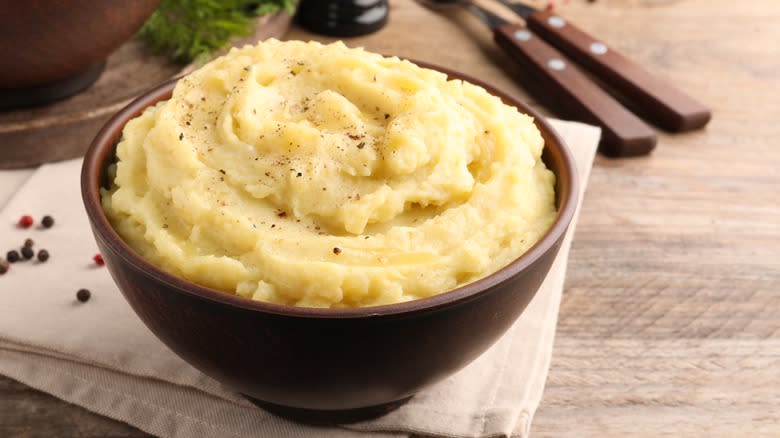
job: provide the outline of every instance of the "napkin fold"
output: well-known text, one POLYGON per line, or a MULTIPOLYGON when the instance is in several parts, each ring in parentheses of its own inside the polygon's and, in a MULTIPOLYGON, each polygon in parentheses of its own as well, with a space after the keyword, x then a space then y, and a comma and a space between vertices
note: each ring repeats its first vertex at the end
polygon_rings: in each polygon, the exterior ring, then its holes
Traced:
MULTIPOLYGON (((331 428, 307 426, 279 418, 257 407, 196 370, 172 353, 144 326, 121 296, 106 269, 96 266, 91 259, 97 251, 82 205, 79 186, 80 159, 42 166, 33 173, 0 171, 0 200, 0 241, 2 248, 20 247, 27 237, 34 239, 36 249, 47 249, 52 257, 44 263, 30 261, 13 264, 9 273, 0 277, 0 373, 67 401, 162 437, 239 437, 262 436, 295 437, 315 436, 328 437, 395 437, 413 434, 453 437, 529 436, 532 418, 541 398, 550 361, 569 248, 576 223, 576 215, 546 281, 520 318, 498 342, 469 366, 447 379, 420 392, 398 410, 374 420, 331 428), (13 225, 23 213, 39 218, 50 213, 57 221, 52 229, 19 229, 13 225), (75 300, 75 292, 82 287, 92 290, 92 298, 84 304, 75 300)), ((554 126, 575 154, 583 193, 601 131, 584 124, 552 120, 554 126)))

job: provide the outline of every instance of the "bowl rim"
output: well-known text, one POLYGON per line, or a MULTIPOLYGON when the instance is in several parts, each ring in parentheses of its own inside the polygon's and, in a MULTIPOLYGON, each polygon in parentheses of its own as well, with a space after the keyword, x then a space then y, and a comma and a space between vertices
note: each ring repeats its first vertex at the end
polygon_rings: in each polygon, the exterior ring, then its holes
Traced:
POLYGON ((514 97, 482 81, 452 69, 421 61, 409 60, 421 67, 432 69, 447 74, 449 79, 463 80, 483 88, 491 94, 533 118, 545 141, 546 152, 554 155, 551 159, 561 161, 561 173, 568 174, 568 185, 561 184, 561 175, 556 175, 556 189, 559 207, 553 223, 540 239, 522 255, 497 271, 471 283, 431 296, 393 304, 352 308, 326 308, 290 306, 254 300, 207 287, 173 275, 147 261, 124 241, 113 228, 103 210, 100 194, 102 169, 115 154, 116 145, 127 122, 141 113, 148 107, 169 97, 180 77, 176 77, 151 89, 135 99, 110 118, 96 135, 85 154, 81 172, 82 199, 96 238, 100 240, 137 271, 142 272, 176 291, 221 305, 251 311, 256 311, 286 317, 318 318, 331 319, 406 316, 422 312, 433 311, 472 300, 500 285, 535 264, 561 240, 573 218, 578 202, 580 184, 574 158, 568 146, 550 124, 536 111, 514 97), (558 148, 547 148, 550 142, 556 143, 558 148))

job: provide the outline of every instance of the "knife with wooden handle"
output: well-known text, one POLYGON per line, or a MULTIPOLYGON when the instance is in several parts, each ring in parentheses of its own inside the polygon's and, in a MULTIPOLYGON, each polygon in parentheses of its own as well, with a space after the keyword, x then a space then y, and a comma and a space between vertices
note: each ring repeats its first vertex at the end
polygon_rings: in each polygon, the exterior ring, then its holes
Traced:
POLYGON ((601 41, 588 34, 553 12, 537 10, 524 4, 511 2, 507 0, 498 0, 525 20, 528 28, 584 67, 630 101, 650 120, 669 131, 678 132, 701 128, 709 122, 712 113, 705 106, 658 76, 652 74, 601 41))
POLYGON ((602 130, 601 151, 610 156, 635 156, 649 154, 656 145, 657 139, 655 132, 645 123, 596 84, 554 48, 520 24, 510 23, 494 14, 472 4, 467 7, 482 19, 487 25, 493 29, 495 41, 513 58, 519 62, 545 86, 545 91, 556 99, 556 109, 563 111, 564 115, 600 126, 602 130))

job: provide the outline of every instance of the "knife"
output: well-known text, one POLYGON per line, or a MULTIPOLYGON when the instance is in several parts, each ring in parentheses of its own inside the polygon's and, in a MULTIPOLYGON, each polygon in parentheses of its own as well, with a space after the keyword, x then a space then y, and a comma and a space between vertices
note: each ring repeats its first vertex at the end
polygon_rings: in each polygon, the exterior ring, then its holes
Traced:
POLYGON ((711 118, 711 111, 700 103, 663 79, 650 73, 600 40, 593 37, 553 12, 538 10, 525 4, 512 2, 508 0, 497 0, 525 20, 527 26, 537 34, 605 82, 609 86, 629 100, 649 119, 663 128, 673 132, 679 132, 701 128, 707 124, 711 118))
POLYGON ((493 30, 495 42, 524 66, 546 86, 545 91, 556 99, 555 107, 568 117, 600 126, 602 130, 601 150, 604 154, 619 157, 645 155, 652 151, 657 141, 656 134, 650 127, 601 88, 559 52, 520 23, 510 23, 492 12, 472 4, 465 5, 493 30))

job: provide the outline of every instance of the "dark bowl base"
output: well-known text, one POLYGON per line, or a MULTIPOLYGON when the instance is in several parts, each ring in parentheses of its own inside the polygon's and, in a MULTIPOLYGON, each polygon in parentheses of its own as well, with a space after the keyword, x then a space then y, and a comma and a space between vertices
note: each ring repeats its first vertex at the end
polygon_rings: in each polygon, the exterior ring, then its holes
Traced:
POLYGON ((52 83, 23 88, 0 88, 0 110, 22 108, 41 105, 65 98, 82 91, 94 83, 101 75, 105 69, 106 61, 104 60, 85 70, 67 78, 52 83))
POLYGON ((333 426, 341 424, 348 424, 377 418, 387 414, 397 409, 410 400, 412 396, 407 397, 399 400, 377 405, 354 409, 338 410, 317 410, 297 408, 279 405, 263 401, 248 396, 244 396, 250 401, 257 406, 267 411, 279 416, 297 422, 317 426, 333 426))

